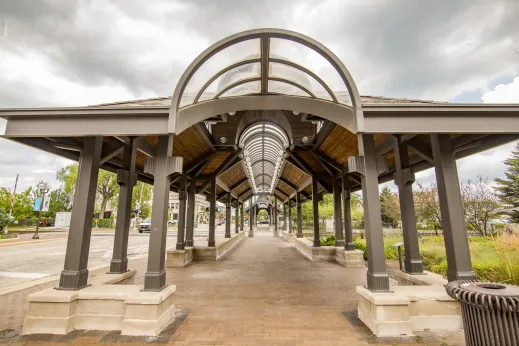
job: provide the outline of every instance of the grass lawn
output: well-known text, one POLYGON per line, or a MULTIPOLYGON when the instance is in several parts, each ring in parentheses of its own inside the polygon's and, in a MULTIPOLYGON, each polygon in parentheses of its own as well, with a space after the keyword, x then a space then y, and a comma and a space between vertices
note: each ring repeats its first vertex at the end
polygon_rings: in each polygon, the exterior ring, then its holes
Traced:
MULTIPOLYGON (((517 285, 519 284, 519 236, 514 235, 502 234, 503 235, 492 237, 469 237, 469 244, 473 268, 479 280, 486 281, 506 283, 517 285)), ((440 274, 445 277, 447 272, 447 263, 443 236, 426 236, 421 238, 420 247, 420 251, 425 270, 440 274)), ((396 235, 389 235, 384 238, 385 255, 386 259, 397 259, 398 255, 394 244, 403 241, 401 237, 396 235)), ((355 241, 355 247, 364 251, 366 256, 366 246, 365 239, 356 238, 355 241)))

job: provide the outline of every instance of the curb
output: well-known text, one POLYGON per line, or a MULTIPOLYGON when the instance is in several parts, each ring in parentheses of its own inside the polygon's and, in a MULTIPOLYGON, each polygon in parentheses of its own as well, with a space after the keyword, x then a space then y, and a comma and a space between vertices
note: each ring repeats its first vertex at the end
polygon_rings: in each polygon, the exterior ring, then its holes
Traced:
POLYGON ((67 239, 67 237, 59 237, 61 238, 44 239, 40 240, 26 241, 17 241, 9 242, 4 244, 0 243, 0 247, 6 247, 10 246, 21 245, 37 243, 51 242, 52 241, 67 239))

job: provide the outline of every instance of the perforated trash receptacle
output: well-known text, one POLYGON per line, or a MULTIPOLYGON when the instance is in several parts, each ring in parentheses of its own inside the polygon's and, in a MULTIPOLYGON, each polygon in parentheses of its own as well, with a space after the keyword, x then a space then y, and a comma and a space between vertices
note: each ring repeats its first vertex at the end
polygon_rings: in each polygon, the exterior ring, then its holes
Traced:
POLYGON ((449 296, 459 301, 461 308, 466 344, 470 346, 515 346, 519 345, 519 287, 510 285, 473 281, 452 281, 446 286, 446 290, 449 296))

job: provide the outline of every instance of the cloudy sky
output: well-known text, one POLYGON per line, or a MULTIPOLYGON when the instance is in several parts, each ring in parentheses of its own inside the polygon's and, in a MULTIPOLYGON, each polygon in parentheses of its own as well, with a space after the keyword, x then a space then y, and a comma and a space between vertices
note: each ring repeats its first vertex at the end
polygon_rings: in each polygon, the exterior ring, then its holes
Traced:
MULTIPOLYGON (((313 37, 333 50, 349 69, 362 95, 432 99, 442 101, 473 103, 488 102, 519 102, 519 0, 467 1, 291 1, 287 0, 151 1, 74 1, 0 0, 0 107, 82 106, 91 104, 171 95, 178 79, 190 62, 203 50, 216 41, 234 33, 252 28, 271 27, 294 30, 313 37)), ((20 174, 19 188, 24 189, 42 179, 54 182, 56 170, 67 164, 65 160, 0 139, 0 186, 13 187, 16 173, 20 174)), ((481 174, 493 178, 502 175, 504 158, 508 155, 513 143, 457 162, 460 176, 465 179, 481 174)), ((421 182, 434 182, 434 172, 426 171, 418 175, 421 182)))

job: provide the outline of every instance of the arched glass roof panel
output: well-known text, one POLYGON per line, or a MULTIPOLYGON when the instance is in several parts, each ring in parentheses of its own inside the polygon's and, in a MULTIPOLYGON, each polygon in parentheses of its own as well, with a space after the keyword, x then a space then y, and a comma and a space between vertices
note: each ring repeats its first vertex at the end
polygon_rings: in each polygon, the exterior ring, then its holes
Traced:
POLYGON ((261 84, 260 80, 248 81, 248 79, 242 79, 242 83, 231 88, 227 90, 223 89, 217 92, 215 95, 216 98, 221 98, 239 96, 243 95, 256 94, 260 92, 261 88, 261 84), (221 91, 226 90, 223 92, 221 91))
MULTIPOLYGON (((306 73, 295 67, 284 64, 290 62, 283 59, 279 59, 285 63, 277 62, 270 62, 270 75, 271 77, 287 79, 296 82, 311 91, 317 98, 321 98, 329 101, 333 101, 333 92, 323 80, 317 76, 313 76, 306 73), (315 78, 319 78, 319 81, 315 78)), ((275 92, 269 85, 269 92, 275 92)), ((306 93, 300 96, 309 96, 306 93)))
MULTIPOLYGON (((281 57, 305 68, 321 78, 335 94, 339 102, 350 105, 352 104, 347 87, 336 69, 321 55, 317 52, 299 43, 293 41, 277 38, 270 38, 270 57, 281 57)), ((318 82, 310 78, 311 88, 317 90, 317 86, 318 82)), ((319 98, 324 98, 324 96, 319 96, 319 98)))
POLYGON ((255 193, 260 192, 265 192, 272 193, 280 173, 280 169, 286 149, 290 144, 288 137, 285 132, 275 125, 264 123, 256 123, 245 129, 241 134, 238 143, 243 149, 246 166, 246 173, 253 188, 255 193))
MULTIPOLYGON (((206 83, 209 80, 220 71, 228 66, 243 60, 255 58, 260 56, 260 39, 249 39, 229 46, 214 55, 204 62, 192 77, 186 87, 180 101, 180 107, 187 105, 192 104, 195 98, 198 93, 206 83)), ((218 92, 215 88, 213 92, 218 92)))
POLYGON ((214 98, 217 92, 229 87, 240 80, 253 78, 256 77, 260 77, 260 72, 261 70, 259 62, 252 62, 248 59, 241 62, 244 64, 235 67, 213 79, 208 80, 206 84, 199 90, 194 102, 200 102, 214 98))
POLYGON ((283 82, 279 81, 269 80, 268 83, 268 87, 269 93, 280 94, 291 95, 305 97, 312 97, 310 94, 303 90, 302 89, 290 84, 283 82))

